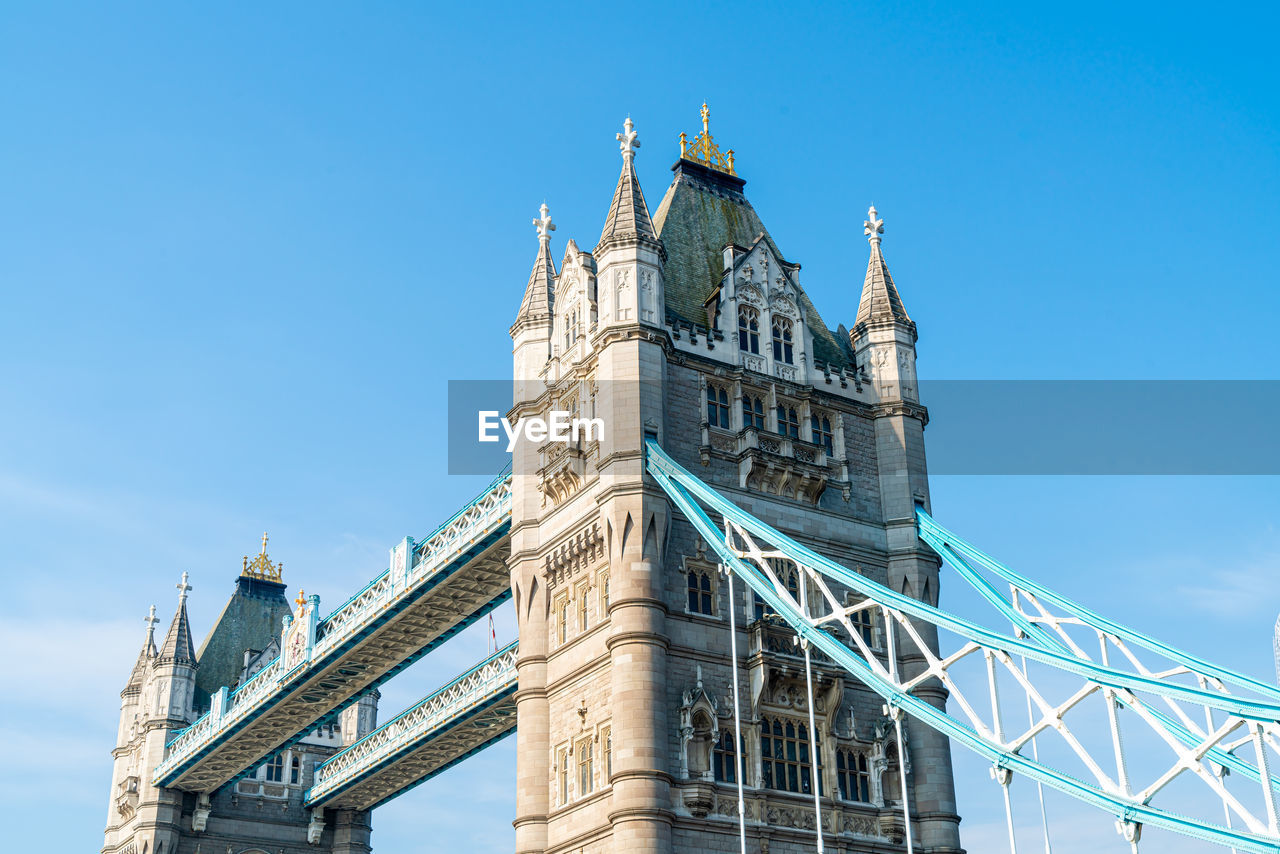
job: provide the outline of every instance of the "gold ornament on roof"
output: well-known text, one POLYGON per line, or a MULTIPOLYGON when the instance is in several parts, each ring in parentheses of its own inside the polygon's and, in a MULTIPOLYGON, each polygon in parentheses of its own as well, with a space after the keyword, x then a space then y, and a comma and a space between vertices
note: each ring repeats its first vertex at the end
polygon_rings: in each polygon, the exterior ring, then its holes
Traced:
POLYGON ((251 563, 246 555, 243 560, 242 576, 280 583, 282 583, 282 577, 283 563, 274 564, 269 560, 266 548, 269 536, 264 531, 260 554, 254 557, 251 563))
POLYGON ((728 174, 737 176, 734 166, 734 153, 732 149, 722 155, 709 130, 709 119, 710 111, 705 102, 700 109, 703 127, 702 134, 690 142, 684 132, 680 133, 680 157, 728 174))

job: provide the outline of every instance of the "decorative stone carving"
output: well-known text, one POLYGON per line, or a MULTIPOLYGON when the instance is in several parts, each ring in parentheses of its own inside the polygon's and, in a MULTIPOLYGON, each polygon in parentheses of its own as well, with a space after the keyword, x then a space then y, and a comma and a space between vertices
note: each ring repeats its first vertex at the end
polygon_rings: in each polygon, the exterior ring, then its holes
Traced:
MULTIPOLYGON (((698 664, 695 688, 684 690, 680 710, 681 776, 686 779, 713 781, 712 756, 713 746, 719 735, 716 701, 708 694, 703 685, 701 668, 698 664)), ((705 810, 711 809, 709 802, 705 810)))
POLYGON ((204 832, 207 826, 207 822, 211 812, 211 805, 208 793, 198 793, 197 803, 192 815, 192 830, 196 833, 200 833, 204 832))
POLYGON ((312 810, 310 821, 307 828, 307 841, 309 845, 316 845, 320 842, 325 822, 323 808, 318 807, 312 810))
POLYGON ((772 292, 772 302, 770 308, 772 312, 794 319, 799 319, 799 312, 795 303, 779 289, 772 292))
POLYGON ((615 272, 615 292, 616 320, 630 320, 629 300, 631 291, 630 270, 622 269, 615 272))
POLYGON ((711 812, 716 800, 714 783, 704 780, 682 785, 682 795, 684 804, 693 816, 699 818, 704 818, 711 812))
POLYGON ((766 301, 763 293, 759 288, 752 284, 744 284, 741 288, 738 295, 739 300, 755 307, 764 307, 766 301))
POLYGON ((550 590, 571 579, 580 572, 591 568, 604 557, 604 538, 597 520, 588 525, 566 539, 546 556, 544 574, 550 590))
POLYGON ((646 322, 655 322, 656 312, 655 273, 651 270, 644 269, 640 274, 640 305, 641 319, 646 322))

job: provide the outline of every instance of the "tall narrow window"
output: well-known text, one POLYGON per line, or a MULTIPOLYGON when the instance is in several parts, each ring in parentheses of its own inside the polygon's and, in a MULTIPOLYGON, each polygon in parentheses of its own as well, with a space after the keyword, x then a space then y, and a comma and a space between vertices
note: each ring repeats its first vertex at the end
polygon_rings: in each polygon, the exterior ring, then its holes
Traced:
POLYGON ((558 612, 558 640, 561 645, 567 642, 569 618, 569 606, 567 598, 562 598, 559 603, 558 612))
POLYGON ((584 585, 578 589, 578 628, 580 632, 585 632, 589 627, 588 588, 584 585))
POLYGON ((833 453, 833 436, 830 416, 815 414, 812 417, 812 443, 824 446, 828 454, 833 453))
POLYGON ((733 731, 727 728, 722 730, 714 748, 714 776, 718 782, 737 783, 737 771, 736 760, 738 753, 735 749, 733 731))
POLYGON ((265 766, 266 770, 265 779, 269 782, 274 782, 278 783, 283 782, 284 776, 284 754, 277 754, 268 761, 265 766))
POLYGON ((778 434, 798 440, 799 432, 799 420, 795 408, 779 404, 776 409, 778 422, 778 434))
POLYGON ((709 426, 728 429, 730 425, 728 395, 725 389, 707 385, 707 413, 709 426))
POLYGON ((557 766, 559 781, 559 804, 564 805, 568 803, 569 797, 569 752, 567 748, 561 748, 557 761, 557 766))
POLYGON ((763 619, 768 616, 775 613, 758 594, 753 593, 754 599, 754 619, 758 621, 763 619))
POLYGON ((865 644, 869 647, 875 648, 875 632, 872 612, 868 610, 861 610, 848 615, 854 629, 861 637, 865 644))
POLYGON ((297 786, 300 782, 301 770, 301 764, 299 756, 295 755, 291 757, 290 770, 290 783, 297 786))
POLYGON ((791 320, 781 317, 774 317, 772 323, 772 346, 774 360, 793 365, 793 337, 791 320))
POLYGON ((742 398, 743 424, 744 428, 755 428, 762 431, 765 427, 764 411, 761 397, 745 394, 742 398))
POLYGON ((593 790, 594 774, 594 748, 591 738, 580 741, 577 748, 578 756, 578 797, 582 797, 588 794, 593 790))
POLYGON ((608 611, 610 603, 610 576, 608 572, 601 573, 599 584, 601 605, 601 618, 605 620, 608 616, 608 611))
POLYGON ((755 309, 745 306, 741 306, 738 313, 739 333, 739 346, 741 351, 757 354, 759 353, 759 314, 755 309))
POLYGON ((712 577, 710 573, 692 568, 687 574, 688 609, 690 613, 709 615, 714 614, 712 577))
POLYGON ((840 798, 847 801, 870 802, 870 775, 867 757, 862 753, 840 749, 837 753, 837 778, 840 798))
MULTIPOLYGON (((805 724, 785 719, 763 718, 761 724, 761 749, 762 779, 765 788, 805 794, 812 794, 812 778, 808 729, 805 724)), ((821 772, 821 752, 819 751, 819 772, 821 772)), ((819 786, 821 795, 821 773, 819 773, 819 786)))
POLYGON ((798 572, 790 560, 781 557, 767 558, 769 565, 785 589, 799 605, 799 593, 798 572))
POLYGON ((602 732, 601 737, 605 778, 607 784, 612 774, 612 748, 611 727, 605 727, 602 732))

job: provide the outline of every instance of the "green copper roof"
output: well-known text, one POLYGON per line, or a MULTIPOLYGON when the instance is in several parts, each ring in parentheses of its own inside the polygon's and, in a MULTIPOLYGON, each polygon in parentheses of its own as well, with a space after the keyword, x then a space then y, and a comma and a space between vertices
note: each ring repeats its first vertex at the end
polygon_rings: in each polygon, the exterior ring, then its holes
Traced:
MULTIPOLYGON (((673 168, 675 176, 652 219, 667 253, 664 271, 665 305, 667 315, 682 322, 705 326, 707 322, 704 304, 723 277, 723 249, 728 243, 750 248, 762 235, 777 258, 785 258, 741 190, 746 181, 681 159, 673 168)), ((842 345, 833 332, 826 327, 816 309, 802 291, 800 297, 814 341, 815 359, 840 367, 853 364, 847 343, 842 345)))

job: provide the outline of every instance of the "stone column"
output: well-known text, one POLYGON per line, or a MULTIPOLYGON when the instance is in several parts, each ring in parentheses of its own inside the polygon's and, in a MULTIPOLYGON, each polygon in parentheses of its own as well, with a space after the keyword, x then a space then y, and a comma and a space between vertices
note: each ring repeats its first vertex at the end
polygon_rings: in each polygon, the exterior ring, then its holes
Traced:
POLYGON ((371 826, 368 812, 355 810, 338 810, 333 813, 333 841, 331 850, 332 854, 368 854, 372 851, 371 840, 371 826))
MULTIPOLYGON (((608 641, 611 667, 612 731, 613 742, 612 807, 609 818, 613 831, 611 851, 671 852, 673 815, 670 809, 670 776, 667 769, 668 724, 667 720, 665 607, 661 597, 662 571, 659 556, 641 552, 640 543, 633 549, 630 542, 620 560, 611 561, 611 629, 608 641)), ((631 535, 641 541, 646 520, 643 499, 633 503, 632 518, 641 520, 631 535)), ((627 510, 619 507, 613 514, 615 532, 625 530, 627 510)))

